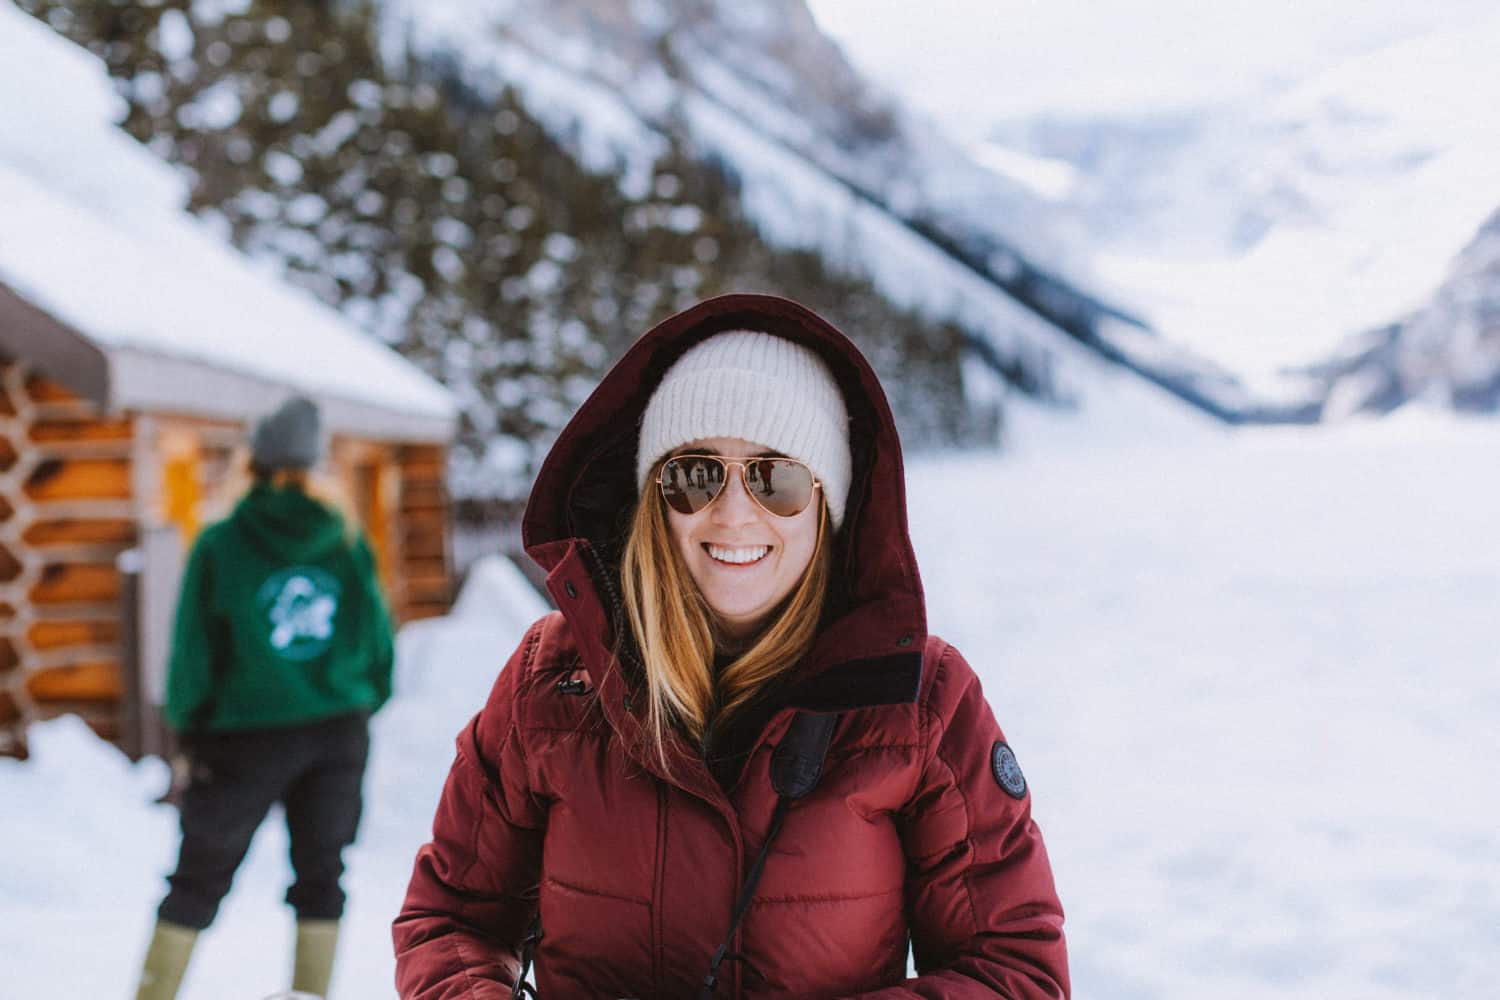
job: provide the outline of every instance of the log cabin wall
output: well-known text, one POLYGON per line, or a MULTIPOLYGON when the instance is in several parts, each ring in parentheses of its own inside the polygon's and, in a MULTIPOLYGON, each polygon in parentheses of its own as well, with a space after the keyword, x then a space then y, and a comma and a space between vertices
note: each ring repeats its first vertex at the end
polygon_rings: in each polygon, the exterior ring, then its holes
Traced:
POLYGON ((397 514, 393 528, 393 550, 398 563, 395 586, 392 592, 393 611, 400 622, 446 614, 453 600, 453 581, 449 548, 448 521, 449 504, 445 484, 445 448, 438 445, 405 445, 395 449, 398 489, 397 514))
POLYGON ((383 592, 391 599, 397 582, 396 572, 399 564, 398 541, 392 532, 399 486, 392 447, 358 439, 335 437, 330 444, 328 465, 346 513, 356 517, 373 552, 383 592))
POLYGON ((0 753, 25 757, 25 727, 30 721, 76 712, 100 735, 111 740, 119 736, 121 683, 121 577, 116 558, 137 541, 132 475, 133 420, 128 417, 106 417, 96 406, 17 361, 0 361, 0 753))
POLYGON ((351 438, 335 438, 330 447, 330 470, 371 544, 381 582, 396 623, 448 613, 451 605, 453 585, 448 534, 447 496, 444 483, 445 457, 443 446, 392 445, 351 438))

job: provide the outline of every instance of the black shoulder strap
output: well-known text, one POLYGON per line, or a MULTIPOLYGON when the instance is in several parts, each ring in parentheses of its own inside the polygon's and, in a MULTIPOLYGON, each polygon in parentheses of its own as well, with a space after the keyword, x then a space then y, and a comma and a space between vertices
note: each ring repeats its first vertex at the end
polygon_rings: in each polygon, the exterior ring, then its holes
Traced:
POLYGON ((790 725, 787 733, 773 755, 771 770, 772 784, 779 797, 761 850, 747 876, 723 944, 716 950, 698 996, 699 1000, 711 1000, 716 989, 719 966, 727 956, 744 961, 742 956, 731 954, 728 950, 747 910, 763 870, 770 847, 781 826, 790 803, 810 793, 816 786, 821 776, 830 740, 839 718, 838 713, 828 714, 799 711, 790 725))
POLYGON ((771 768, 772 785, 780 797, 793 800, 803 797, 815 788, 820 778, 831 736, 839 718, 838 714, 827 714, 799 711, 792 721, 787 734, 774 753, 771 768))

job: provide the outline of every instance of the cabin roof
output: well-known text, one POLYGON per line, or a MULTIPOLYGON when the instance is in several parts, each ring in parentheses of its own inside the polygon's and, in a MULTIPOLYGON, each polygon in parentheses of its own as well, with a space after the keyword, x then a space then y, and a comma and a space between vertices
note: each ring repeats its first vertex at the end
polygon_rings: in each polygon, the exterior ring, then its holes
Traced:
POLYGON ((110 411, 150 410, 233 419, 253 419, 296 389, 322 402, 329 430, 372 438, 408 441, 446 441, 456 425, 457 402, 447 389, 309 294, 282 281, 271 264, 254 260, 232 248, 184 209, 187 193, 179 175, 112 124, 121 107, 101 62, 11 6, 0 6, 0 91, 15 98, 0 103, 0 353, 20 356, 110 411))

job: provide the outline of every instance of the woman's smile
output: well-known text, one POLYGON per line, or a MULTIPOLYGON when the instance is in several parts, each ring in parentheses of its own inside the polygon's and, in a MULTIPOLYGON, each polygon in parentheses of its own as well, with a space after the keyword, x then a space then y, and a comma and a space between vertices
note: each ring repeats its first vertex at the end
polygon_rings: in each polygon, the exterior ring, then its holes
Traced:
POLYGON ((716 563, 739 569, 751 567, 761 563, 772 550, 772 545, 740 546, 717 545, 712 543, 703 543, 703 548, 716 563))
MULTIPOLYGON (((747 493, 739 466, 732 468, 721 490, 705 508, 688 515, 668 507, 668 527, 692 579, 726 631, 739 636, 753 634, 792 591, 805 573, 817 546, 821 499, 794 516, 782 517, 769 513, 747 493)), ((764 445, 744 439, 713 437, 696 441, 680 450, 713 455, 752 456, 768 452, 764 445)))

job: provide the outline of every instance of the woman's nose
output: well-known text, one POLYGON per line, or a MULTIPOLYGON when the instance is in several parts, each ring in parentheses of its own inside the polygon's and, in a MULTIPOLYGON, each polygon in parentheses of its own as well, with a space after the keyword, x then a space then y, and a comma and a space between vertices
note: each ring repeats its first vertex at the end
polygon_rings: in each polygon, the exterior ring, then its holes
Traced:
POLYGON ((742 469, 739 465, 730 467, 722 493, 712 505, 710 509, 715 521, 722 524, 736 524, 749 522, 756 517, 758 506, 745 488, 742 469))

